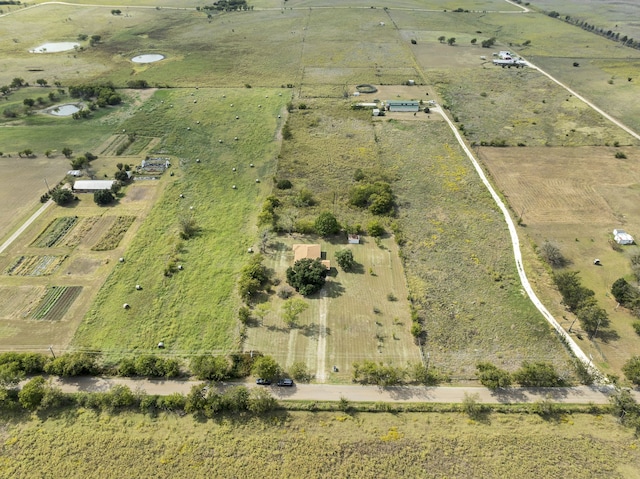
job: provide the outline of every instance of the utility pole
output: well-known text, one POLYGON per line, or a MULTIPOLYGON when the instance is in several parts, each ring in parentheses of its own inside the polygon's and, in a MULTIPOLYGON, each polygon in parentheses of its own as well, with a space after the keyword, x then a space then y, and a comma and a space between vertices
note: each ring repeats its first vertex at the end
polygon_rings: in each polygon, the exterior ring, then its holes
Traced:
POLYGON ((56 358, 56 357, 53 350, 52 346, 50 344, 49 348, 48 348, 52 355, 55 360, 56 358))
POLYGON ((45 177, 44 180, 44 181, 47 188, 47 192, 51 191, 50 190, 50 188, 46 179, 45 177))

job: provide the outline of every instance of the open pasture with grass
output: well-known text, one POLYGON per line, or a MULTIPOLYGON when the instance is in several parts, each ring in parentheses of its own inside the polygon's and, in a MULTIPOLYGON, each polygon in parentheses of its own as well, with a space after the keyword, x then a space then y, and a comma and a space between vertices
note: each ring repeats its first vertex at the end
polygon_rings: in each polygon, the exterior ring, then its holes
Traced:
POLYGON ((11 421, 1 432, 4 477, 31 478, 46 470, 57 477, 82 478, 98 474, 142 477, 185 476, 196 478, 215 477, 381 477, 399 478, 412 477, 502 478, 507 477, 563 477, 567 479, 604 476, 613 478, 636 477, 640 464, 637 439, 611 417, 580 414, 565 415, 557 420, 546 421, 534 414, 488 414, 478 423, 459 413, 377 413, 281 412, 258 418, 230 416, 204 422, 164 413, 154 418, 135 413, 111 415, 81 409, 47 417, 11 421))
MULTIPOLYGON (((504 220, 466 158, 462 154, 444 122, 422 112, 406 121, 384 117, 373 120, 368 112, 349 110, 349 101, 314 100, 309 102, 306 109, 293 111, 288 121, 293 138, 284 141, 276 178, 291 180, 292 189, 275 190, 282 202, 278 209, 281 227, 286 230, 312 221, 322 211, 331 210, 342 224, 367 226, 374 216, 348 204, 349 189, 357 184, 356 173, 371 178, 385 178, 390 181, 399 206, 397 219, 381 217, 380 221, 388 231, 397 230, 404 244, 401 248, 410 295, 418 309, 426 331, 425 351, 429 352, 432 364, 459 378, 472 377, 476 361, 485 360, 493 361, 509 369, 516 369, 522 360, 550 360, 569 375, 568 358, 559 342, 523 292, 517 276, 504 220), (303 190, 311 191, 313 206, 300 206, 299 199, 303 190)), ((372 295, 370 321, 376 321, 376 295, 372 295)), ((339 319, 346 324, 356 311, 346 309, 339 319)), ((398 321, 409 326, 410 317, 399 317, 398 321)), ((340 330, 332 327, 328 342, 340 330)), ((340 347, 349 350, 349 342, 339 342, 340 347)), ((349 355, 336 351, 336 358, 349 355)), ((394 353, 390 351, 389 360, 395 360, 394 353)), ((413 87, 415 92, 423 91, 420 87, 413 87)), ((355 281, 366 281, 355 275, 355 281)), ((366 278, 367 284, 376 278, 366 278)), ((386 358, 384 349, 380 358, 386 358)))
POLYGON ((301 314, 292 327, 284 323, 283 300, 275 294, 269 296, 268 302, 257 304, 254 313, 255 320, 250 325, 244 349, 261 351, 272 356, 286 369, 296 362, 303 362, 319 382, 350 382, 353 372, 352 363, 365 360, 380 361, 402 367, 420 362, 420 353, 410 332, 411 321, 407 297, 408 293, 398 248, 390 236, 376 243, 372 237, 361 238, 361 244, 347 244, 346 236, 332 238, 328 241, 322 238, 281 235, 274 239, 266 254, 266 265, 273 270, 281 286, 273 288, 278 290, 286 284, 286 268, 294 264, 292 245, 298 243, 319 243, 332 266, 326 284, 320 292, 303 299, 309 308, 301 314), (345 249, 352 250, 356 266, 350 271, 344 271, 336 262, 335 253, 345 249), (337 366, 338 371, 333 371, 332 366, 337 366))
MULTIPOLYGON (((587 337, 576 324, 571 330, 585 338, 579 343, 584 350, 592 353, 597 365, 605 370, 616 373, 622 365, 637 349, 640 338, 631 329, 632 318, 620 308, 610 294, 611 286, 619 277, 631 277, 630 255, 637 252, 637 246, 625 246, 620 253, 613 250, 609 242, 614 228, 622 228, 636 236, 640 230, 640 195, 638 187, 640 176, 635 150, 631 148, 584 147, 580 148, 535 148, 517 149, 517 155, 513 155, 511 148, 481 148, 481 157, 497 185, 508 199, 516 216, 521 216, 526 226, 519 231, 539 246, 545 241, 556 243, 569 263, 567 269, 580 271, 583 285, 595 291, 600 306, 608 311, 614 336, 608 340, 596 337, 594 342, 587 341, 587 337), (625 152, 628 158, 615 158, 615 152, 625 152), (601 260, 602 267, 592 265, 595 257, 601 260)), ((574 318, 556 304, 557 317, 574 318)), ((568 329, 574 319, 564 319, 561 323, 568 329)), ((557 296, 550 304, 559 302, 557 296)))
POLYGON ((269 182, 275 170, 275 157, 277 153, 276 133, 287 98, 280 89, 194 89, 160 90, 122 127, 149 136, 163 136, 156 152, 177 158, 170 170, 176 173, 174 178, 165 173, 166 189, 128 247, 124 263, 118 264, 103 287, 74 340, 75 346, 114 350, 151 349, 162 339, 167 348, 177 351, 229 350, 238 348, 235 326, 239 301, 235 294, 237 275, 246 258, 247 248, 254 243, 257 207, 270 189, 269 182), (198 231, 188 239, 180 239, 182 220, 192 220, 198 231), (129 310, 123 309, 123 302, 131 305, 129 310), (136 291, 135 284, 140 284, 143 289, 136 291))

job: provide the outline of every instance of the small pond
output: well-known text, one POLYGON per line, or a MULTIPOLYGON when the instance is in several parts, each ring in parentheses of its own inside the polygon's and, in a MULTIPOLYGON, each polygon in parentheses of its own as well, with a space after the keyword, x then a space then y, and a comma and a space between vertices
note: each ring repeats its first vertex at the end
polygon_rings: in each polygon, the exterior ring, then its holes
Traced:
POLYGON ((53 53, 67 51, 72 50, 76 47, 80 47, 79 43, 73 42, 57 42, 53 43, 45 43, 33 49, 29 50, 30 53, 53 53))
POLYGON ((47 113, 56 116, 69 116, 76 112, 80 111, 80 107, 75 104, 65 104, 63 105, 58 105, 54 107, 47 109, 47 113))
POLYGON ((164 59, 165 57, 164 55, 160 54, 141 54, 143 55, 139 55, 132 58, 131 61, 135 63, 151 63, 159 61, 164 59))

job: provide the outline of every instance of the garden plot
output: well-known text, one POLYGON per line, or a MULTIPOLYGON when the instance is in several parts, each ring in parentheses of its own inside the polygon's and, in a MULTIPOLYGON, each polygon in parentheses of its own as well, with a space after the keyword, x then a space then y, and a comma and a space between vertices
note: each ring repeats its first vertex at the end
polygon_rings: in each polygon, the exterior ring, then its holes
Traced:
POLYGON ((82 286, 52 286, 47 292, 40 302, 38 306, 31 316, 34 319, 38 319, 54 321, 61 320, 66 312, 82 290, 82 286))
POLYGON ((10 319, 24 318, 29 316, 30 312, 36 304, 38 304, 45 293, 45 286, 0 286, 0 318, 5 319, 10 319))
POLYGON ((104 251, 116 249, 120 242, 133 222, 135 221, 136 217, 134 216, 118 216, 114 222, 104 235, 101 238, 96 245, 92 247, 92 250, 97 251, 104 251))
POLYGON ((32 246, 42 248, 53 247, 58 245, 72 229, 76 224, 79 219, 75 216, 68 216, 64 217, 55 218, 40 235, 36 239, 32 244, 32 246))
POLYGON ((18 257, 5 271, 5 274, 13 276, 44 276, 51 275, 67 257, 67 255, 26 255, 18 257))
POLYGON ((64 246, 71 247, 72 248, 79 245, 83 239, 93 227, 100 217, 96 216, 92 216, 79 219, 78 223, 74 229, 68 234, 65 240, 62 244, 64 246))

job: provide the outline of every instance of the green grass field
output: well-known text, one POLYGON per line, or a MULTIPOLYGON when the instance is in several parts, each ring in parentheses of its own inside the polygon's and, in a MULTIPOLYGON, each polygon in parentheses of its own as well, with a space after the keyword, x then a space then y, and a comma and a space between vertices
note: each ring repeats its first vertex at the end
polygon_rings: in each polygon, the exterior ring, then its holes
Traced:
POLYGON ((269 181, 275 169, 277 117, 287 100, 280 90, 252 89, 198 89, 160 90, 131 118, 121 125, 128 131, 134 131, 142 135, 163 137, 155 151, 175 158, 175 175, 127 250, 125 263, 118 265, 107 280, 73 341, 75 347, 119 351, 152 348, 161 339, 174 352, 190 352, 212 350, 230 350, 236 348, 235 314, 239 304, 235 289, 238 271, 244 262, 248 246, 254 244, 257 207, 269 189, 269 181), (179 240, 179 220, 184 217, 193 217, 200 231, 193 239, 179 240), (163 273, 170 262, 183 265, 184 269, 167 278, 163 273), (131 310, 122 310, 123 302, 131 305, 131 310), (136 283, 143 286, 142 291, 134 291, 136 283))
POLYGON ((191 477, 312 477, 456 477, 460 478, 539 477, 583 478, 588 477, 636 478, 640 467, 637 438, 628 430, 621 428, 613 418, 583 414, 566 415, 557 421, 545 421, 536 415, 516 414, 491 414, 481 423, 469 420, 466 415, 451 413, 360 413, 356 414, 292 412, 257 418, 226 417, 202 423, 189 416, 165 415, 155 418, 133 413, 107 415, 82 409, 54 416, 9 423, 0 432, 2 454, 0 478, 29 478, 42 474, 43 470, 56 477, 81 478, 98 475, 113 477, 123 474, 143 478, 172 476, 191 477))

